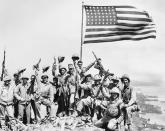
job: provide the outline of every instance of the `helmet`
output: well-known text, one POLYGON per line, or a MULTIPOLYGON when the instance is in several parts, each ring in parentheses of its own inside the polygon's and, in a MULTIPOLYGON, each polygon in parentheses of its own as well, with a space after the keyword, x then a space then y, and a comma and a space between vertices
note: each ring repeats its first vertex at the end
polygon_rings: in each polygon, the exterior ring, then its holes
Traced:
POLYGON ((23 74, 21 77, 21 79, 27 79, 28 80, 29 79, 28 76, 23 74))
POLYGON ((60 65, 59 68, 59 70, 63 69, 67 70, 64 66, 60 65))
POLYGON ((11 81, 11 77, 9 76, 5 76, 7 77, 4 77, 3 81, 11 81))
POLYGON ((119 89, 116 87, 112 88, 113 89, 109 92, 111 93, 115 93, 119 95, 120 93, 119 89))
POLYGON ((130 83, 130 79, 128 75, 126 74, 124 74, 121 78, 122 82, 123 81, 123 79, 127 79, 130 83))
POLYGON ((101 76, 98 74, 97 73, 94 77, 95 82, 96 81, 101 80, 101 76))
POLYGON ((119 80, 117 76, 114 76, 110 79, 115 82, 119 82, 119 80))
POLYGON ((41 77, 42 79, 47 78, 48 78, 48 74, 45 72, 44 72, 41 77))

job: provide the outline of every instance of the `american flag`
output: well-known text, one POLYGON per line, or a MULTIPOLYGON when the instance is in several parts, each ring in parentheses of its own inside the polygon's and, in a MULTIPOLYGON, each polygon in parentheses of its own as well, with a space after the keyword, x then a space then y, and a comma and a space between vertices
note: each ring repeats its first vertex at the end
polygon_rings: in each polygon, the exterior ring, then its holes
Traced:
POLYGON ((141 40, 151 38, 156 38, 156 34, 155 25, 152 20, 152 19, 147 12, 138 10, 138 9, 132 6, 90 6, 84 5, 85 10, 86 20, 84 39, 83 44, 93 43, 108 42, 118 41, 125 40, 141 40))

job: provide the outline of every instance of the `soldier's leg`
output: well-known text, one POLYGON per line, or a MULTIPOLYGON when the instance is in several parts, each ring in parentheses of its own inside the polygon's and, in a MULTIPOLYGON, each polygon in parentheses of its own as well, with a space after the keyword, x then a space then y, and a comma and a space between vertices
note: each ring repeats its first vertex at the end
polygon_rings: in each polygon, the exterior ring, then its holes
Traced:
POLYGON ((28 104, 26 107, 26 114, 27 120, 27 124, 30 124, 31 111, 31 104, 28 104))
POLYGON ((24 104, 19 104, 18 107, 19 110, 18 119, 23 122, 23 118, 25 106, 24 104))
POLYGON ((44 119, 47 114, 47 107, 45 105, 41 104, 40 107, 40 111, 41 119, 44 119))
POLYGON ((53 103, 52 105, 51 103, 50 112, 50 116, 52 117, 56 117, 58 106, 58 104, 57 103, 53 103))
POLYGON ((5 130, 6 129, 5 120, 5 110, 4 106, 0 105, 0 121, 2 130, 5 130))
POLYGON ((9 116, 11 129, 14 130, 16 130, 16 126, 15 125, 16 123, 14 119, 14 108, 11 104, 10 106, 7 106, 6 109, 9 116))
POLYGON ((126 108, 126 123, 127 125, 131 125, 132 113, 136 111, 137 111, 137 105, 133 105, 126 108))

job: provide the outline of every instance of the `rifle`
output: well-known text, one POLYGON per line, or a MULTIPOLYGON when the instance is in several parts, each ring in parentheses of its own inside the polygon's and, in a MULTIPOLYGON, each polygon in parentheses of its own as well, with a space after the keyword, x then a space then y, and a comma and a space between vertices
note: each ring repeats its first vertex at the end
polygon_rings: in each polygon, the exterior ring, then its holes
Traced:
POLYGON ((54 61, 52 65, 52 74, 55 78, 57 66, 56 62, 56 58, 54 56, 54 61))
POLYGON ((37 69, 35 70, 39 71, 39 65, 41 61, 41 57, 36 65, 33 65, 33 69, 37 69))
MULTIPOLYGON (((27 94, 32 95, 34 95, 35 91, 34 93, 34 87, 36 79, 36 76, 31 82, 29 88, 27 90, 27 94)), ((32 108, 34 111, 35 117, 37 114, 40 118, 40 114, 35 102, 36 101, 32 99, 30 100, 32 108)))
POLYGON ((97 97, 98 96, 103 85, 105 81, 108 77, 110 74, 108 69, 106 72, 106 73, 103 78, 99 88, 97 93, 95 97, 96 99, 97 97))
MULTIPOLYGON (((107 72, 104 68, 99 58, 97 58, 97 57, 93 51, 92 52, 93 54, 99 67, 99 70, 103 72, 104 76, 107 72)), ((115 75, 113 73, 109 73, 110 77, 111 76, 115 75)), ((110 79, 109 76, 108 79, 110 79)))
POLYGON ((2 64, 2 70, 1 77, 1 81, 3 81, 4 74, 5 70, 5 66, 6 56, 6 51, 4 49, 4 58, 2 64))

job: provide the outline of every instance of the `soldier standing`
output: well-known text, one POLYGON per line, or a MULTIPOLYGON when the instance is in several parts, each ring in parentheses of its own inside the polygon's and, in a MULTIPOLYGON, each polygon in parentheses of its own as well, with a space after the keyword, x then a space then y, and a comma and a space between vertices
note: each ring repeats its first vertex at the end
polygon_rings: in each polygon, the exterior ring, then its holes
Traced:
POLYGON ((14 94, 16 98, 19 102, 18 109, 19 107, 19 110, 18 119, 23 122, 24 112, 25 109, 27 121, 27 124, 30 124, 31 106, 31 101, 30 103, 31 97, 27 92, 28 88, 29 88, 29 84, 28 82, 29 78, 28 77, 24 75, 25 76, 22 76, 21 80, 21 84, 20 84, 15 88, 14 93, 14 94))
POLYGON ((52 86, 49 82, 49 80, 48 82, 49 78, 47 74, 45 73, 41 75, 41 82, 39 79, 38 74, 36 71, 36 76, 37 80, 38 88, 36 92, 38 94, 39 98, 38 100, 40 112, 41 119, 43 119, 48 115, 50 115, 50 117, 55 117, 56 115, 56 108, 53 102, 54 98, 54 94, 53 90, 54 91, 52 86), (46 111, 50 110, 49 111, 49 112, 46 111))
POLYGON ((5 125, 5 117, 6 115, 10 118, 9 119, 14 117, 13 101, 14 97, 14 88, 11 84, 11 80, 10 76, 6 76, 4 79, 4 83, 3 84, 0 88, 0 120, 2 129, 5 130, 6 126, 5 125))

